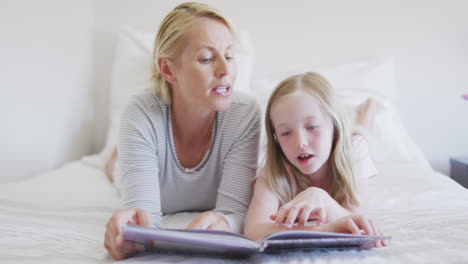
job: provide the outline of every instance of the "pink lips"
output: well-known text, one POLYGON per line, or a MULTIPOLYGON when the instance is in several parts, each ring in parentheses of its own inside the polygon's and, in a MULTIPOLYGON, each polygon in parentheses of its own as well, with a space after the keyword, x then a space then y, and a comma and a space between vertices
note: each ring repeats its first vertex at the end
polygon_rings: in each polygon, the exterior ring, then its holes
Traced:
POLYGON ((305 158, 303 158, 299 157, 305 155, 303 154, 302 154, 296 158, 299 164, 305 164, 309 162, 314 156, 314 155, 307 154, 309 155, 309 156, 305 158))
POLYGON ((222 96, 228 96, 230 91, 230 86, 226 85, 222 86, 224 85, 221 85, 217 86, 218 87, 212 89, 211 91, 216 94, 222 96))

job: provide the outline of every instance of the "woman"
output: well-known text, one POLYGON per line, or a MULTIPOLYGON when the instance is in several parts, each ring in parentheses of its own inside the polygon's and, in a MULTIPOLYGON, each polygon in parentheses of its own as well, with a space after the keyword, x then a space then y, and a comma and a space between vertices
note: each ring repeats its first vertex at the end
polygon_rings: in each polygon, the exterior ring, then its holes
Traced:
POLYGON ((178 6, 166 16, 159 29, 154 46, 154 78, 156 82, 156 91, 147 91, 132 98, 122 114, 119 148, 119 162, 121 173, 121 191, 125 209, 115 213, 108 222, 105 237, 105 248, 114 259, 122 259, 132 255, 138 251, 135 244, 124 241, 120 233, 122 226, 128 223, 146 226, 161 227, 161 215, 185 211, 201 211, 186 228, 195 229, 214 229, 241 233, 244 217, 251 198, 252 190, 251 181, 257 170, 257 157, 260 128, 260 109, 254 101, 242 96, 232 94, 237 71, 235 59, 234 33, 230 23, 217 11, 206 5, 195 3, 186 3, 178 6))

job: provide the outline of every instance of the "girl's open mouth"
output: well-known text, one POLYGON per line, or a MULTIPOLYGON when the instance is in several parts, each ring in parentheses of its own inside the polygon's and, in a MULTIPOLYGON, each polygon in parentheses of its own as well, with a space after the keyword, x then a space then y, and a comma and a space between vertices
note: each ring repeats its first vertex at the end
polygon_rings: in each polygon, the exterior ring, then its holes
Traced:
POLYGON ((306 163, 314 157, 313 155, 307 154, 303 154, 305 155, 301 155, 297 157, 297 159, 300 164, 304 164, 306 163))

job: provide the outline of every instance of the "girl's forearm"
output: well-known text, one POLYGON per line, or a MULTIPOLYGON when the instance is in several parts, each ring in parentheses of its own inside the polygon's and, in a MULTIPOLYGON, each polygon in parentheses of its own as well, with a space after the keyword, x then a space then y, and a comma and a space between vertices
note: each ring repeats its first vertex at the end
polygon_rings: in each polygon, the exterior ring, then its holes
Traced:
POLYGON ((303 226, 293 225, 292 228, 287 228, 286 226, 282 225, 278 225, 272 222, 273 223, 259 223, 251 226, 250 228, 246 229, 245 236, 253 240, 260 240, 271 234, 282 231, 297 230, 320 231, 326 231, 325 229, 325 225, 321 226, 303 226))

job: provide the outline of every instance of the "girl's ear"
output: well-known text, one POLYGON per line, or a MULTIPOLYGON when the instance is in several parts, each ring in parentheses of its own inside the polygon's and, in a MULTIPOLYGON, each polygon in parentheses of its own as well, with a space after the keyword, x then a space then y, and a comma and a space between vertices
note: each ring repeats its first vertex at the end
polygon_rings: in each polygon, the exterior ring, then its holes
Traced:
POLYGON ((168 58, 159 58, 158 61, 158 66, 161 74, 165 80, 172 84, 174 84, 176 83, 176 79, 174 73, 174 72, 168 58))
POLYGON ((276 142, 278 141, 277 138, 276 133, 273 133, 273 137, 276 142))

